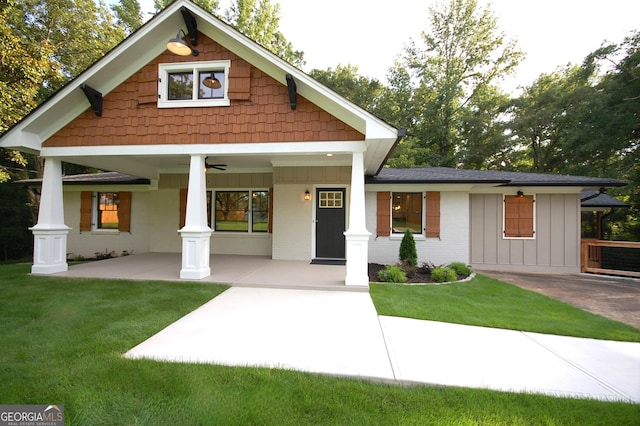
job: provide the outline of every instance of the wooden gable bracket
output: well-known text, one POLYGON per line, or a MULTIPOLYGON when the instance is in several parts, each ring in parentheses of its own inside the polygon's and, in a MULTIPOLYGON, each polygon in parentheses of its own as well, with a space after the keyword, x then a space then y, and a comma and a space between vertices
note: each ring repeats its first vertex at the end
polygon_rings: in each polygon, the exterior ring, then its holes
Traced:
POLYGON ((187 8, 183 7, 180 10, 183 16, 184 21, 187 28, 188 35, 190 43, 194 46, 198 45, 197 44, 197 22, 195 18, 187 8))
POLYGON ((286 79, 287 83, 291 109, 295 110, 297 106, 297 89, 296 84, 291 74, 287 73, 286 75, 286 79))
POLYGON ((80 86, 88 100, 91 105, 96 116, 101 117, 103 108, 102 106, 103 102, 103 97, 100 92, 85 84, 80 86))

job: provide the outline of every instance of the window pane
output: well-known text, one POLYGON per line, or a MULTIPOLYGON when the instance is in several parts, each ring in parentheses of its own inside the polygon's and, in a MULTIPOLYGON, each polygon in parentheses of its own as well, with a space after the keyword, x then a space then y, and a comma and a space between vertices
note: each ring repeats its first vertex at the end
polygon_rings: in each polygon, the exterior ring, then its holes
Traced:
POLYGON ((224 96, 224 71, 200 71, 199 76, 199 82, 198 99, 222 99, 224 96))
POLYGON ((408 228, 413 233, 422 233, 422 193, 393 193, 392 220, 392 228, 394 233, 404 233, 408 228))
POLYGON ((248 232, 249 216, 249 195, 248 191, 216 191, 215 196, 215 231, 222 231, 248 232))
POLYGON ((168 82, 168 96, 169 100, 176 100, 193 99, 193 72, 177 72, 168 74, 169 81, 168 82))
POLYGON ((118 217, 118 193, 113 193, 99 192, 97 198, 98 205, 97 206, 97 229, 118 229, 119 222, 118 217))
POLYGON ((268 232, 268 207, 269 203, 268 196, 268 191, 253 191, 252 196, 252 232, 268 232))

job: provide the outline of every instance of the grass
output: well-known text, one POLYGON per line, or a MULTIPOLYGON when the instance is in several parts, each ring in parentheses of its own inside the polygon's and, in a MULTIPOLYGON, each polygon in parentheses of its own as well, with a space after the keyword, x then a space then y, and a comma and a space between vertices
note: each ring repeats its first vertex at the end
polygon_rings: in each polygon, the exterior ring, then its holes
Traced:
POLYGON ((30 276, 28 265, 0 265, 0 341, 0 404, 64 404, 66 425, 143 425, 352 424, 532 425, 638 424, 640 405, 468 389, 419 386, 405 387, 287 371, 256 368, 236 368, 212 365, 166 363, 123 359, 122 353, 223 291, 225 287, 206 284, 79 279, 30 276))
POLYGON ((623 341, 640 342, 640 331, 632 326, 598 316, 540 294, 481 275, 477 275, 472 281, 440 286, 411 286, 392 284, 371 284, 370 292, 379 315, 396 316, 471 325, 571 336, 623 341))

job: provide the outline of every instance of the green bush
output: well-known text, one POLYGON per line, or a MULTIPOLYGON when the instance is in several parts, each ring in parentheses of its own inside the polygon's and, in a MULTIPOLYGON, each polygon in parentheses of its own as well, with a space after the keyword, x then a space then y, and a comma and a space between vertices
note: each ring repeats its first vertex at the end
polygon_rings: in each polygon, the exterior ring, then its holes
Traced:
POLYGON ((452 282, 457 280, 457 276, 456 271, 449 267, 437 267, 431 271, 431 277, 434 281, 439 282, 452 282))
POLYGON ((471 270, 469 266, 462 262, 453 262, 448 265, 449 268, 453 269, 456 273, 457 275, 468 276, 471 274, 471 270))
POLYGON ((415 241, 412 233, 408 228, 404 234, 403 238, 400 245, 399 254, 399 260, 408 264, 413 267, 417 266, 417 253, 415 241))
POLYGON ((407 277, 403 270, 399 266, 391 265, 387 265, 385 269, 378 271, 378 277, 381 281, 386 282, 399 283, 403 283, 407 282, 407 277))

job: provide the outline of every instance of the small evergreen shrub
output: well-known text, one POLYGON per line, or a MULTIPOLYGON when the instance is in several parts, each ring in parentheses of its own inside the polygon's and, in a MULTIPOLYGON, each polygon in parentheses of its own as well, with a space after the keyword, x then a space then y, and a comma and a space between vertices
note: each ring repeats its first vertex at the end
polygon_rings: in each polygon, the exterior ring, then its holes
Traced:
POLYGON ((431 271, 431 277, 434 281, 439 282, 452 282, 457 280, 457 276, 456 271, 449 267, 437 267, 431 271))
POLYGON ((406 275, 399 266, 391 265, 387 265, 385 269, 378 272, 378 277, 381 281, 385 282, 400 283, 404 283, 408 281, 406 275))
POLYGON ((400 245, 399 254, 399 260, 408 264, 413 267, 417 266, 417 253, 415 241, 412 233, 408 228, 404 234, 403 238, 400 245))
POLYGON ((456 273, 458 275, 464 276, 468 276, 471 274, 471 270, 469 266, 462 262, 453 262, 448 265, 449 268, 453 269, 456 273))

